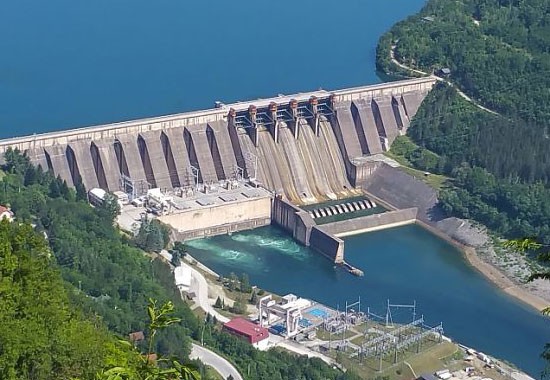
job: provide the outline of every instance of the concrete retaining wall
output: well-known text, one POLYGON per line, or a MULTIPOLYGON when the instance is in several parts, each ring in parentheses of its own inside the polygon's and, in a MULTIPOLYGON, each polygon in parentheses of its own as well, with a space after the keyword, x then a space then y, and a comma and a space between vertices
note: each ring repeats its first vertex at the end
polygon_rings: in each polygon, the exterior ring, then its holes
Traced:
MULTIPOLYGON (((257 221, 270 220, 271 214, 271 200, 268 196, 263 198, 253 199, 232 204, 226 204, 185 211, 159 217, 160 221, 172 227, 177 231, 190 231, 191 235, 195 237, 196 231, 214 231, 218 228, 222 230, 229 228, 235 228, 226 232, 239 230, 245 228, 237 226, 247 226, 251 221, 257 221)), ((205 232, 203 236, 209 236, 216 233, 205 232)), ((250 224, 257 227, 256 222, 250 224)), ((261 222, 260 225, 270 224, 261 222)))
POLYGON ((277 198, 273 200, 272 222, 281 227, 291 234, 295 240, 306 246, 310 247, 336 263, 342 263, 344 259, 344 241, 324 231, 317 226, 309 213, 297 207, 282 199, 277 198))
POLYGON ((350 174, 349 178, 351 183, 354 187, 360 187, 362 183, 363 183, 381 166, 382 162, 358 162, 358 160, 352 160, 350 167, 350 174))
POLYGON ((311 230, 315 224, 315 223, 309 214, 285 200, 278 198, 273 199, 272 214, 272 222, 279 226, 291 234, 292 234, 293 238, 302 244, 308 246, 310 245, 310 238, 311 230))
POLYGON ((180 232, 174 231, 175 240, 180 241, 190 240, 209 237, 211 236, 222 235, 242 231, 249 230, 260 227, 271 225, 271 218, 259 218, 248 220, 243 222, 239 222, 200 229, 190 231, 180 232))
POLYGON ((310 247, 314 249, 335 263, 339 264, 344 262, 344 241, 341 239, 323 230, 318 226, 314 226, 311 230, 310 240, 310 247))
POLYGON ((389 228, 415 223, 418 210, 417 208, 410 208, 406 209, 393 211, 356 218, 325 224, 318 227, 320 229, 328 234, 341 237, 389 228))
POLYGON ((418 219, 428 223, 435 222, 445 217, 437 206, 438 202, 437 193, 434 189, 422 181, 397 168, 393 168, 383 163, 362 185, 363 190, 371 197, 376 200, 381 199, 385 204, 397 209, 404 209, 414 207, 418 207, 418 219))

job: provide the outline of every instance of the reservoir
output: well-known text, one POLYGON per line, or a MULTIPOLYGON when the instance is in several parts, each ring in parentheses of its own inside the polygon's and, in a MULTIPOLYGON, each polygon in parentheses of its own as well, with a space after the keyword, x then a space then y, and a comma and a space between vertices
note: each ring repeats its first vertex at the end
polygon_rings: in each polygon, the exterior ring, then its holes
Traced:
POLYGON ((222 236, 189 242, 189 250, 192 255, 218 273, 226 276, 232 272, 239 275, 245 271, 253 284, 280 294, 293 293, 319 301, 330 306, 343 308, 346 301, 355 302, 359 296, 363 303, 379 314, 384 314, 387 300, 399 304, 408 304, 416 300, 418 313, 424 314, 428 324, 435 325, 442 321, 446 335, 459 342, 513 363, 534 377, 538 377, 544 365, 540 355, 545 343, 550 342, 550 321, 499 290, 468 265, 460 251, 416 225, 412 225, 345 238, 346 260, 364 271, 365 277, 355 277, 338 268, 326 259, 308 249, 297 244, 283 232, 273 227, 269 227, 230 236, 222 236))
POLYGON ((71 128, 213 107, 215 100, 226 102, 315 90, 319 88, 336 89, 379 82, 375 69, 375 48, 380 35, 395 23, 420 9, 426 0, 342 0, 283 0, 275 2, 248 0, 233 2, 221 0, 188 1, 180 0, 90 0, 19 0, 2 2, 0 15, 0 138, 71 128))

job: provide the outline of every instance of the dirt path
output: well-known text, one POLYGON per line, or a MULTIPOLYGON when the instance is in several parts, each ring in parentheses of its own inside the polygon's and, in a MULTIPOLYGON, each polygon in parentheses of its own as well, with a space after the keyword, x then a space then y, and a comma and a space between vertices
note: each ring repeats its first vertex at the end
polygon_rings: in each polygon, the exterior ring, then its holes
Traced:
POLYGON ((408 66, 398 61, 395 57, 395 51, 396 45, 392 45, 390 51, 391 61, 396 65, 401 68, 411 72, 426 76, 433 76, 437 80, 443 82, 452 87, 456 89, 457 93, 463 98, 477 107, 482 110, 490 113, 496 115, 500 114, 482 105, 470 97, 461 90, 450 81, 446 79, 433 74, 428 73, 408 66))

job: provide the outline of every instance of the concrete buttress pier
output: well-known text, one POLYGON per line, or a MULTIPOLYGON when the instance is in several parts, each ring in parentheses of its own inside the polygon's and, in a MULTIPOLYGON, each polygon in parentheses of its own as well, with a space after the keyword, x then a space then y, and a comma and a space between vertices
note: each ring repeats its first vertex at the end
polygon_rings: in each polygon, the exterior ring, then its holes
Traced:
POLYGON ((26 152, 33 163, 59 176, 72 186, 80 181, 86 188, 98 187, 111 191, 132 189, 134 197, 150 188, 175 189, 247 178, 296 205, 315 203, 356 194, 360 185, 375 168, 363 158, 388 149, 395 138, 404 133, 425 96, 436 82, 435 76, 332 91, 321 90, 225 105, 221 103, 211 109, 8 139, 0 140, 0 154, 11 148, 26 152))

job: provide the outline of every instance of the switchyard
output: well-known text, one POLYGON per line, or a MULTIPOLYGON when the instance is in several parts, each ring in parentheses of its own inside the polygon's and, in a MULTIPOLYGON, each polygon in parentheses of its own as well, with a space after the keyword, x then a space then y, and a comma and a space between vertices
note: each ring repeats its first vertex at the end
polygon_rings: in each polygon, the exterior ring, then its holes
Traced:
POLYGON ((401 363, 411 357, 421 355, 425 351, 449 340, 444 338, 443 323, 432 326, 428 325, 424 315, 418 314, 416 302, 409 304, 394 304, 388 300, 385 312, 378 314, 372 311, 370 307, 362 306, 361 300, 344 304, 342 308, 335 308, 290 294, 282 297, 278 302, 270 295, 261 298, 258 303, 258 325, 269 329, 269 333, 300 342, 309 348, 320 352, 330 357, 344 358, 369 372, 380 373, 401 363))

